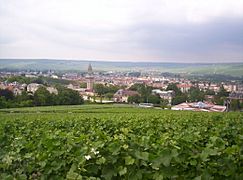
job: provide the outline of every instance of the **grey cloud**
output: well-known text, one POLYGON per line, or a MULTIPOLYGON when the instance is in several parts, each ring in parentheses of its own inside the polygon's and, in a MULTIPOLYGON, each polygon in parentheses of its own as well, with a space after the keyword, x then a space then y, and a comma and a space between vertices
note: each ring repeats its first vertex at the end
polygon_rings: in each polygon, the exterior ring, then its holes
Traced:
POLYGON ((187 24, 179 25, 157 24, 152 24, 148 23, 135 25, 133 28, 129 29, 127 33, 130 38, 131 39, 141 46, 153 50, 159 50, 173 52, 179 51, 196 52, 207 52, 212 50, 216 50, 223 44, 239 46, 243 48, 243 19, 229 19, 225 20, 221 19, 217 19, 208 24, 201 24, 197 25, 187 24))
MULTIPOLYGON (((171 23, 167 21, 160 21, 156 18, 152 18, 153 13, 148 13, 153 20, 149 18, 141 19, 148 14, 141 12, 144 16, 137 16, 135 11, 132 16, 133 20, 129 23, 117 23, 107 21, 107 25, 99 22, 91 24, 90 22, 84 24, 77 18, 71 22, 54 17, 50 18, 42 18, 41 14, 34 17, 29 17, 27 12, 21 12, 21 3, 15 6, 12 0, 12 4, 0 2, 0 18, 1 25, 0 34, 0 48, 4 46, 4 50, 1 50, 0 57, 6 57, 5 50, 9 52, 14 55, 16 53, 11 48, 12 43, 16 49, 22 49, 24 40, 32 46, 26 49, 26 56, 34 55, 30 49, 34 49, 38 52, 38 45, 41 41, 41 46, 46 46, 54 49, 53 52, 57 52, 60 47, 66 51, 67 56, 70 54, 76 54, 77 59, 88 58, 83 55, 86 50, 93 55, 92 59, 103 59, 110 58, 119 60, 122 56, 131 59, 151 60, 180 61, 181 58, 187 61, 200 61, 206 58, 206 62, 211 62, 212 58, 216 61, 239 61, 243 62, 243 18, 235 17, 222 16, 203 23, 181 22, 177 23, 171 23), (14 11, 10 10, 13 5, 14 11), (78 52, 82 49, 82 53, 78 52)), ((45 54, 43 50, 43 57, 48 56, 59 56, 59 54, 45 54)), ((29 6, 24 6, 27 10, 29 6)), ((52 49, 48 51, 52 53, 52 49)))

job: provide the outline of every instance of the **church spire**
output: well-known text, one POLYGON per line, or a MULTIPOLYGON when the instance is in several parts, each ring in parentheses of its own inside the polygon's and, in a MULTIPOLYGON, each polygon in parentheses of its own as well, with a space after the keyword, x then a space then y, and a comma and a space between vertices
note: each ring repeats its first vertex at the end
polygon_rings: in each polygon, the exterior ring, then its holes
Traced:
POLYGON ((91 63, 89 63, 88 70, 88 74, 92 74, 93 72, 92 68, 91 63))

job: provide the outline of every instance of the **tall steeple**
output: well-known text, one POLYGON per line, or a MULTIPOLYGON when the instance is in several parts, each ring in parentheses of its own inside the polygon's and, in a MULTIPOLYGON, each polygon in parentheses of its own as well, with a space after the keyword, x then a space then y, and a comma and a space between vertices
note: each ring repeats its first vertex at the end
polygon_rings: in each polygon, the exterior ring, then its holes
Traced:
POLYGON ((93 72, 92 68, 91 63, 89 63, 88 70, 88 74, 92 74, 93 72))

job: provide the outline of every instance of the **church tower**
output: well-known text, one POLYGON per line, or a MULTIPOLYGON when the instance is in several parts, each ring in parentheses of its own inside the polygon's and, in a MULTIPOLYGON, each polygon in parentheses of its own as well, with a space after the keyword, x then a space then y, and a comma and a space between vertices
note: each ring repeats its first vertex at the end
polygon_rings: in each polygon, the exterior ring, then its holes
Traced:
POLYGON ((91 63, 89 63, 88 69, 88 73, 89 75, 93 73, 91 63))
POLYGON ((91 64, 89 62, 88 70, 88 74, 86 80, 87 78, 87 90, 92 92, 93 91, 94 81, 93 72, 91 64))

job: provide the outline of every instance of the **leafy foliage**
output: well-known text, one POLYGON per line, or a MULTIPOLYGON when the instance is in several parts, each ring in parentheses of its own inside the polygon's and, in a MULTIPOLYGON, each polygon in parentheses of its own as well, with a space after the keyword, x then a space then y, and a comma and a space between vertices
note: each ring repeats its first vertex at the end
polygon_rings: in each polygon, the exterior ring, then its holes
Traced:
POLYGON ((0 179, 243 179, 243 113, 225 113, 227 114, 164 111, 152 109, 140 109, 128 107, 102 106, 74 106, 27 108, 0 110, 0 179))
POLYGON ((109 85, 109 86, 101 84, 95 84, 94 87, 95 92, 97 93, 100 98, 100 102, 102 103, 102 99, 104 96, 108 98, 109 99, 111 99, 116 91, 121 88, 121 87, 113 85, 109 85))
POLYGON ((22 84, 24 83, 28 84, 32 83, 36 83, 46 85, 58 85, 63 84, 67 85, 73 81, 62 79, 56 79, 49 77, 45 77, 41 76, 32 78, 28 77, 26 77, 23 75, 19 76, 12 76, 6 79, 9 82, 15 82, 15 81, 22 84))
POLYGON ((194 102, 202 101, 204 100, 204 96, 205 96, 204 92, 202 91, 197 87, 191 87, 189 90, 188 94, 189 98, 188 96, 189 101, 194 102))
POLYGON ((155 100, 156 102, 155 97, 151 96, 151 93, 153 88, 150 86, 148 86, 144 84, 136 84, 132 85, 129 89, 135 91, 136 91, 140 94, 141 98, 140 97, 140 102, 147 102, 149 97, 149 95, 151 100, 155 100))
POLYGON ((2 90, 2 92, 8 92, 4 94, 0 92, 0 108, 23 107, 39 106, 56 105, 75 105, 82 104, 84 103, 83 99, 79 94, 78 92, 70 89, 68 89, 62 86, 57 86, 58 91, 58 95, 49 92, 44 86, 42 86, 32 95, 27 93, 26 91, 23 91, 21 95, 15 96, 14 97, 12 92, 8 90, 2 90))

